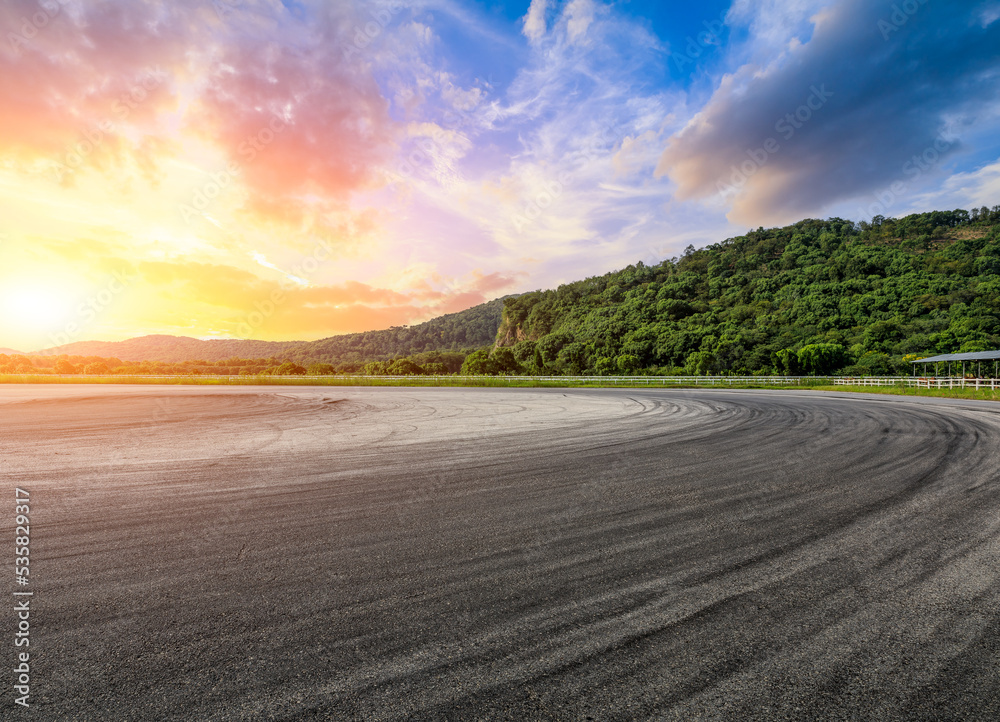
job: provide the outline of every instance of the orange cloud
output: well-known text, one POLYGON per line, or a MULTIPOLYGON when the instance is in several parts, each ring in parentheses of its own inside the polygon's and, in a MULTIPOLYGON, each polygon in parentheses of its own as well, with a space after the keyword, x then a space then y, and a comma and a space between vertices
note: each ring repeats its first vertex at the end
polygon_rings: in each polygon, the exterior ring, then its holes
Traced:
POLYGON ((262 208, 274 208, 275 202, 309 192, 333 198, 376 181, 374 169, 394 146, 396 129, 388 113, 388 104, 361 58, 347 59, 342 48, 348 47, 355 23, 350 7, 334 3, 317 28, 281 28, 285 34, 279 43, 266 26, 243 24, 221 49, 189 118, 190 126, 225 151, 231 161, 242 169, 245 183, 251 188, 262 208))
POLYGON ((125 137, 126 130, 152 125, 164 113, 176 107, 175 88, 170 81, 171 69, 184 61, 184 52, 191 39, 179 8, 140 3, 127 4, 102 3, 71 7, 64 3, 38 3, 31 0, 13 0, 0 6, 0 26, 8 31, 0 44, 0 104, 5 110, 0 116, 0 153, 26 162, 42 156, 72 171, 84 166, 106 169, 133 146, 125 137))

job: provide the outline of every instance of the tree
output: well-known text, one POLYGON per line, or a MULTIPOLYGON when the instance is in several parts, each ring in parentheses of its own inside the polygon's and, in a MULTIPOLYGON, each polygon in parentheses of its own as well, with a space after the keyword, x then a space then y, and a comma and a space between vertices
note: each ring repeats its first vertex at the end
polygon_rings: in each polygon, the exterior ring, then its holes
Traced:
POLYGON ((686 372, 691 375, 712 375, 718 371, 716 355, 708 351, 697 351, 688 356, 685 367, 686 372))
POLYGON ((864 376, 885 376, 897 373, 897 369, 891 358, 888 354, 876 352, 869 352, 860 358, 857 363, 845 370, 851 375, 864 376))
POLYGON ((362 369, 362 375, 386 375, 388 372, 388 364, 383 361, 377 361, 366 364, 362 369))
POLYGON ((67 375, 79 373, 77 367, 65 359, 59 359, 54 366, 54 371, 59 374, 67 375))
POLYGON ((517 362, 522 365, 531 363, 534 358, 536 344, 533 340, 524 339, 515 343, 511 350, 517 362))
POLYGON ((560 351, 557 357, 560 366, 563 372, 573 375, 579 375, 583 373, 588 364, 588 349, 586 345, 582 343, 574 341, 565 345, 560 351))
POLYGON ((290 361, 286 361, 273 370, 273 375, 305 375, 308 371, 303 367, 290 361))
POLYGON ((791 349, 780 349, 774 353, 775 363, 778 368, 779 372, 789 376, 793 375, 797 375, 800 371, 797 352, 791 349))
POLYGON ((494 362, 497 366, 497 372, 501 374, 516 375, 523 373, 523 370, 513 352, 512 349, 505 347, 499 347, 492 352, 491 357, 494 362))
POLYGON ((333 375, 336 373, 336 369, 332 364, 326 363, 314 363, 309 366, 307 370, 308 375, 314 376, 321 375, 333 375))
POLYGON ((812 375, 827 375, 840 368, 847 362, 846 351, 842 345, 829 343, 819 343, 805 346, 797 352, 797 360, 802 369, 812 375))
POLYGON ((559 353, 565 345, 573 341, 573 336, 565 333, 553 333, 546 336, 539 340, 535 348, 541 355, 542 360, 545 366, 552 366, 556 364, 559 353))
POLYGON ((408 358, 402 358, 394 361, 387 367, 387 375, 421 375, 425 373, 423 368, 408 358))
POLYGON ((495 375, 499 373, 499 365, 489 356, 490 348, 484 348, 476 351, 469 355, 465 360, 461 368, 461 375, 495 375))
POLYGON ((84 373, 88 375, 105 375, 109 373, 109 369, 106 363, 102 362, 95 362, 85 365, 84 373))

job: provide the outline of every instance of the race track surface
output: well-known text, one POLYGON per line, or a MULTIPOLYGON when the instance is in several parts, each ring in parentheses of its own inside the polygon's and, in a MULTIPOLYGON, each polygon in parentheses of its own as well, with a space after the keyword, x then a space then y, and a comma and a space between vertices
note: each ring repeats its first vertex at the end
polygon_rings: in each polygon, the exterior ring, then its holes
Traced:
MULTIPOLYGON (((19 710, 5 685, 2 719, 87 720, 264 720, 999 719, 1000 708, 1000 404, 783 391, 51 386, 0 386, 0 444, 6 503, 0 526, 11 551, 15 485, 31 493, 32 710, 19 710)), ((14 615, 3 615, 4 660, 13 661, 14 615)))

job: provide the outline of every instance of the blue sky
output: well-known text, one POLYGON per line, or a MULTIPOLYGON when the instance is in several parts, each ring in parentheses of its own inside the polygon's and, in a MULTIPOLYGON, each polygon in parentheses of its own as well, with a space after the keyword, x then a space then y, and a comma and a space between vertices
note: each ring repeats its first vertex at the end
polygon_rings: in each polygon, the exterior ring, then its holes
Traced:
POLYGON ((307 339, 421 321, 506 294, 551 287, 636 263, 657 261, 758 228, 832 216, 861 220, 920 211, 1000 205, 1000 0, 775 0, 695 3, 591 0, 478 1, 474 0, 179 0, 171 4, 152 0, 60 1, 37 28, 25 19, 40 11, 35 0, 11 0, 0 6, 0 212, 0 266, 9 271, 0 346, 44 348, 56 337, 116 339, 148 333, 272 339, 307 339), (136 279, 97 312, 80 314, 80 303, 114 284, 113 272, 136 279), (276 293, 283 299, 271 312, 260 311, 276 293), (23 308, 48 310, 26 318, 23 308))
MULTIPOLYGON (((476 244, 545 285, 676 252, 687 244, 704 245, 761 225, 777 225, 807 217, 838 215, 857 220, 935 208, 999 203, 996 85, 1000 22, 997 3, 910 3, 902 13, 897 3, 783 0, 706 4, 537 0, 533 3, 424 2, 410 17, 431 29, 428 59, 455 84, 481 93, 477 108, 459 129, 470 144, 451 165, 449 191, 439 185, 414 202, 448 207, 461 180, 501 191, 508 222, 479 207, 479 227, 494 243, 476 244), (907 161, 928 155, 914 172, 907 161), (566 185, 553 182, 561 173, 571 179, 566 185), (777 144, 773 153, 763 148, 769 138, 777 144), (498 114, 482 121, 486 108, 498 114)), ((417 117, 443 126, 440 111, 450 101, 439 97, 421 105, 417 117)))

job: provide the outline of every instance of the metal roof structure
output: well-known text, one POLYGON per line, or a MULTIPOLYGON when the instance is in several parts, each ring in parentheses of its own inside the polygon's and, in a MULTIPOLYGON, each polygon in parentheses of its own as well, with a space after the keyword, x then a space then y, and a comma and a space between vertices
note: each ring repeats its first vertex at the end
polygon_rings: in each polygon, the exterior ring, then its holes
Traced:
POLYGON ((938 355, 913 361, 910 363, 932 363, 954 361, 973 361, 1000 360, 1000 349, 991 351, 938 355))

